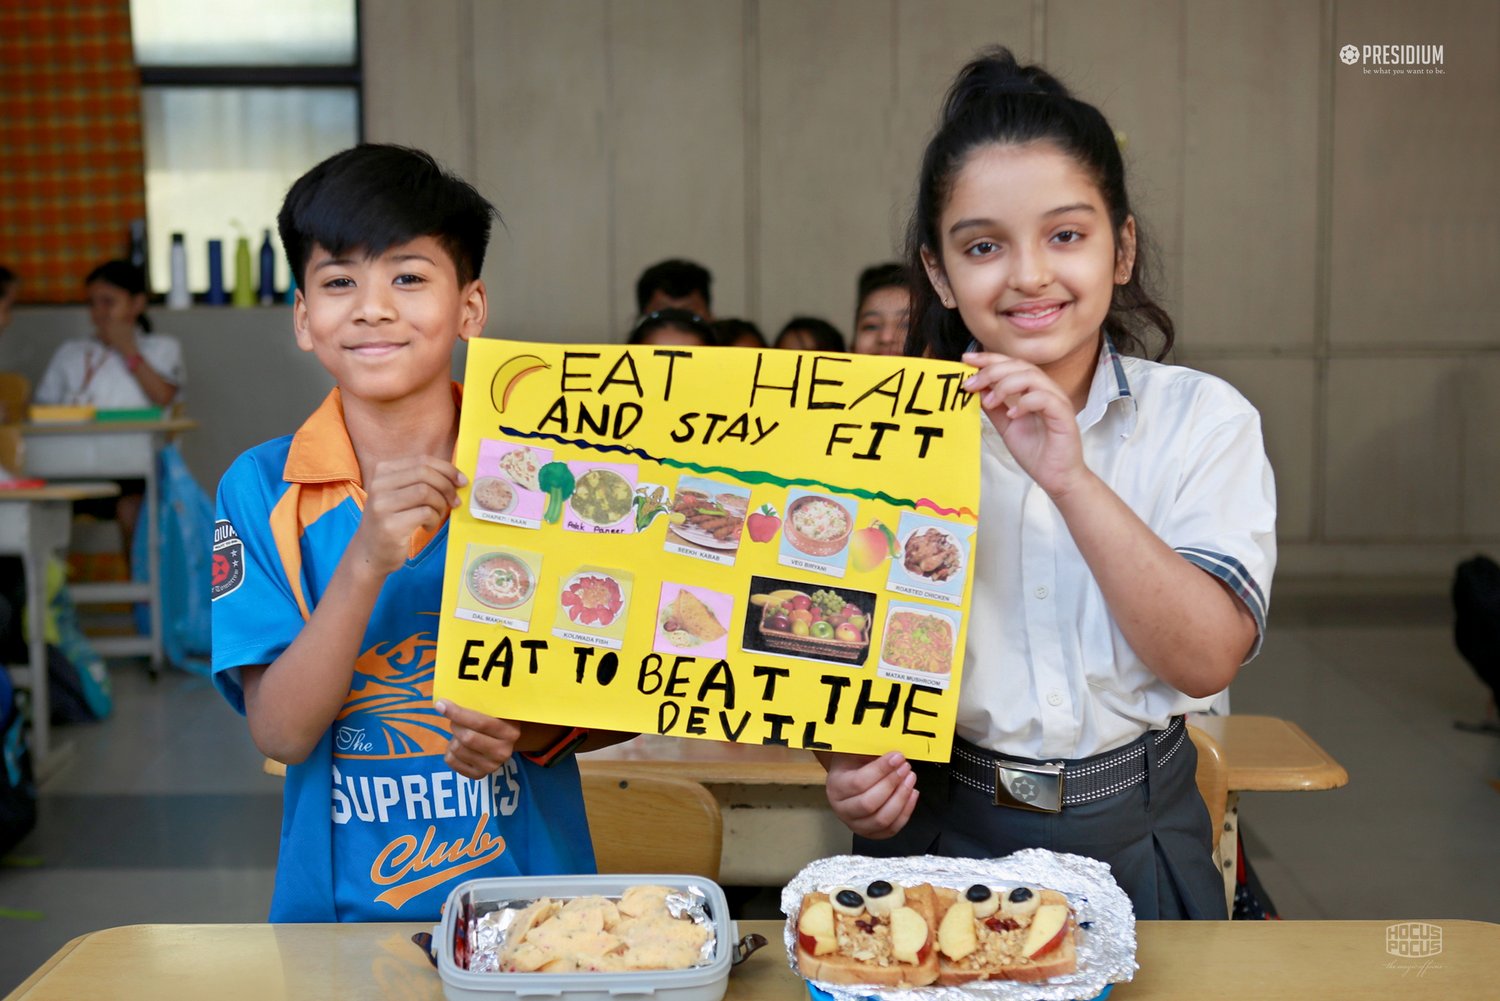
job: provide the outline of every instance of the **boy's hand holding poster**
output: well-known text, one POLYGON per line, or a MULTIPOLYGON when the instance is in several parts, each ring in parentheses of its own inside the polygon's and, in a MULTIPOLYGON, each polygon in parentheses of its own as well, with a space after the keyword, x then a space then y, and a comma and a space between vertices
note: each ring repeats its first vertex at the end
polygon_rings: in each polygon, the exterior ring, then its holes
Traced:
POLYGON ((456 461, 472 481, 452 514, 437 656, 436 695, 501 717, 724 740, 947 760, 964 650, 978 502, 978 409, 960 385, 970 370, 960 364, 916 359, 768 350, 546 344, 471 341, 456 461))

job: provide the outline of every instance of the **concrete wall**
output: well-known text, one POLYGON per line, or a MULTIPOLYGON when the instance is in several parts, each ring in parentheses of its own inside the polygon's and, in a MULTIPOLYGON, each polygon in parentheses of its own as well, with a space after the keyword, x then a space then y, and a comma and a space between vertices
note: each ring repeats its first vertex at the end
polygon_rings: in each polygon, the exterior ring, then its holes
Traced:
MULTIPOLYGON (((200 485, 212 495, 220 476, 239 453, 261 441, 294 431, 330 390, 333 381, 312 355, 302 352, 294 342, 289 306, 244 309, 199 307, 178 313, 156 308, 149 312, 155 331, 175 336, 183 346, 187 376, 183 399, 186 416, 197 420, 199 428, 182 436, 178 445, 200 485)), ((55 347, 68 338, 91 334, 86 308, 81 307, 21 307, 12 326, 0 339, 0 370, 20 371, 37 383, 55 347)))
MULTIPOLYGON (((362 0, 367 139, 423 145, 473 180, 504 212, 487 267, 494 335, 553 341, 619 339, 633 315, 632 284, 640 269, 665 255, 698 258, 715 272, 715 312, 748 317, 772 330, 794 313, 823 314, 848 332, 857 270, 896 252, 922 147, 947 81, 980 45, 1001 42, 1054 70, 1123 132, 1136 204, 1161 253, 1166 303, 1179 323, 1178 361, 1226 376, 1260 406, 1278 479, 1283 580, 1443 575, 1474 548, 1500 549, 1500 348, 1500 326, 1483 299, 1500 272, 1500 4, 1430 0, 872 0, 362 0), (1384 75, 1338 60, 1342 44, 1443 45, 1442 75, 1384 75)), ((190 409, 205 425, 186 448, 200 475, 217 477, 231 450, 288 429, 327 386, 314 362, 294 349, 284 312, 192 310, 162 324, 183 329, 192 383, 190 409), (298 398, 275 406, 273 387, 298 398)), ((0 340, 0 365, 16 339, 48 343, 65 321, 34 309, 0 340)))
POLYGON ((896 252, 923 144, 950 76, 981 45, 999 42, 1052 68, 1124 133, 1136 205, 1160 248, 1166 300, 1180 326, 1178 361, 1228 377, 1262 409, 1279 486, 1283 578, 1442 575, 1472 548, 1500 548, 1500 437, 1486 432, 1500 412, 1500 326, 1482 298, 1500 271, 1500 207, 1493 166, 1500 158, 1500 6, 1448 0, 1415 5, 1398 0, 711 0, 438 0, 415 7, 400 0, 364 0, 367 137, 426 145, 466 172, 498 203, 508 220, 486 274, 496 294, 493 332, 512 337, 586 339, 620 336, 632 314, 631 285, 640 268, 666 255, 692 256, 714 270, 716 313, 747 316, 770 329, 799 311, 824 315, 847 331, 857 270, 896 252), (1382 75, 1338 60, 1342 44, 1442 44, 1442 75, 1382 75))

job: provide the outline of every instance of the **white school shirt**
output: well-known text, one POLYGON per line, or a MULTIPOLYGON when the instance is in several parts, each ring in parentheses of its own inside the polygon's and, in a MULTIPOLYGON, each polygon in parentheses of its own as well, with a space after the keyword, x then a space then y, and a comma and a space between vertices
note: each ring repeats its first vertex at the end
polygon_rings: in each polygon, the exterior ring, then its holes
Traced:
MULTIPOLYGON (((57 349, 34 393, 34 401, 41 404, 90 405, 102 408, 129 409, 149 407, 153 405, 127 366, 123 356, 94 337, 69 340, 57 349)), ((137 333, 137 346, 142 358, 161 378, 181 389, 185 378, 181 345, 169 335, 137 333)))
MULTIPOLYGON (((1083 758, 1129 743, 1147 730, 1164 728, 1175 714, 1207 710, 1214 698, 1192 699, 1156 678, 1130 647, 1109 613, 1102 593, 1053 502, 1016 463, 988 418, 981 415, 981 508, 965 665, 956 730, 967 740, 996 752, 1034 759, 1083 758)), ((1260 650, 1276 554, 1274 480, 1263 447, 1259 413, 1228 383, 1201 372, 1119 355, 1105 338, 1085 407, 1077 414, 1084 460, 1154 532, 1189 561, 1228 584, 1253 613, 1258 634, 1250 659, 1260 650)))

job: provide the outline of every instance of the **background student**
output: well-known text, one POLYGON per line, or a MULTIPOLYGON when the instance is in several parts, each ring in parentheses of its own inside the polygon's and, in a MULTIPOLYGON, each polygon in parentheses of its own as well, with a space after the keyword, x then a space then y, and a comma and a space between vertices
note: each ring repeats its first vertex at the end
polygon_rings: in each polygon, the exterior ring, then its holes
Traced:
POLYGON ((144 271, 124 260, 111 260, 100 265, 88 274, 85 284, 93 337, 68 340, 56 350, 34 392, 35 402, 45 404, 86 405, 112 409, 128 409, 170 405, 177 399, 184 379, 181 345, 172 336, 151 333, 151 322, 146 315, 147 297, 144 271))
POLYGON ((850 348, 854 353, 900 355, 905 351, 909 327, 911 304, 910 280, 907 269, 900 263, 891 262, 871 266, 862 271, 858 279, 853 341, 850 348))
POLYGON ((694 262, 682 259, 668 259, 648 267, 639 276, 636 287, 637 316, 642 317, 661 309, 673 308, 685 310, 710 323, 714 320, 711 308, 711 274, 706 268, 694 262))
POLYGON ((774 348, 828 352, 842 352, 846 351, 843 335, 829 322, 820 318, 808 316, 794 317, 785 324, 774 341, 774 348))
MULTIPOLYGON (((151 333, 144 271, 125 260, 110 260, 98 266, 84 279, 93 336, 66 341, 56 350, 34 392, 34 404, 87 405, 102 409, 133 409, 169 406, 178 400, 186 377, 180 342, 168 335, 151 333)), ((128 563, 145 493, 145 480, 139 477, 119 481, 120 496, 76 503, 74 510, 105 519, 114 518, 119 524, 128 563)))
POLYGON ((1219 378, 1143 359, 1146 338, 1161 339, 1158 360, 1171 348, 1174 326, 1142 283, 1143 238, 1128 199, 1121 155, 1106 119, 1038 66, 1019 67, 1007 50, 995 50, 964 67, 947 95, 939 127, 924 155, 908 250, 909 265, 929 279, 913 292, 914 352, 969 363, 977 370, 964 384, 982 406, 981 506, 954 759, 945 767, 917 771, 896 752, 878 757, 826 754, 828 799, 865 854, 994 857, 1033 846, 1106 860, 1141 918, 1224 918, 1223 882, 1212 862, 1208 814, 1195 786, 1196 755, 1181 716, 1206 705, 1260 648, 1274 559, 1275 494, 1256 410, 1219 378), (1018 769, 1017 781, 995 788, 997 762, 1018 769), (1045 766, 1062 761, 1061 795, 1045 766))
POLYGON ((716 343, 722 346, 760 348, 766 348, 768 345, 758 326, 749 320, 737 318, 726 318, 713 321, 712 326, 716 339, 716 343))
POLYGON ((233 706, 244 713, 259 751, 289 765, 271 921, 434 920, 453 885, 477 877, 592 872, 594 863, 573 750, 591 735, 557 726, 513 723, 432 698, 437 623, 451 510, 467 480, 453 463, 462 390, 448 379, 456 343, 480 335, 487 317, 487 294, 480 276, 494 209, 476 190, 416 149, 365 144, 335 155, 307 172, 289 191, 277 221, 297 287, 293 318, 296 338, 335 378, 336 388, 297 432, 257 446, 236 459, 219 486, 215 552, 226 564, 213 589, 213 678, 233 706))
POLYGON ((653 311, 641 318, 628 336, 626 343, 633 345, 682 346, 716 346, 718 342, 714 328, 700 316, 684 309, 668 307, 653 311))

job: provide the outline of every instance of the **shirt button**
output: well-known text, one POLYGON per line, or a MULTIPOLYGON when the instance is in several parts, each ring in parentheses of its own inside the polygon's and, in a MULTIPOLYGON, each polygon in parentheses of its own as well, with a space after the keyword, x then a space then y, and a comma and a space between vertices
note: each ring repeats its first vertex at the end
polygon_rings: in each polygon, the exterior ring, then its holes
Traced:
POLYGON ((1056 707, 1061 705, 1063 701, 1063 696, 1059 693, 1054 691, 1048 694, 1046 699, 1049 705, 1056 707))
POLYGON ((1045 599, 1049 593, 1047 586, 1037 586, 1034 591, 1035 597, 1039 599, 1045 599))

